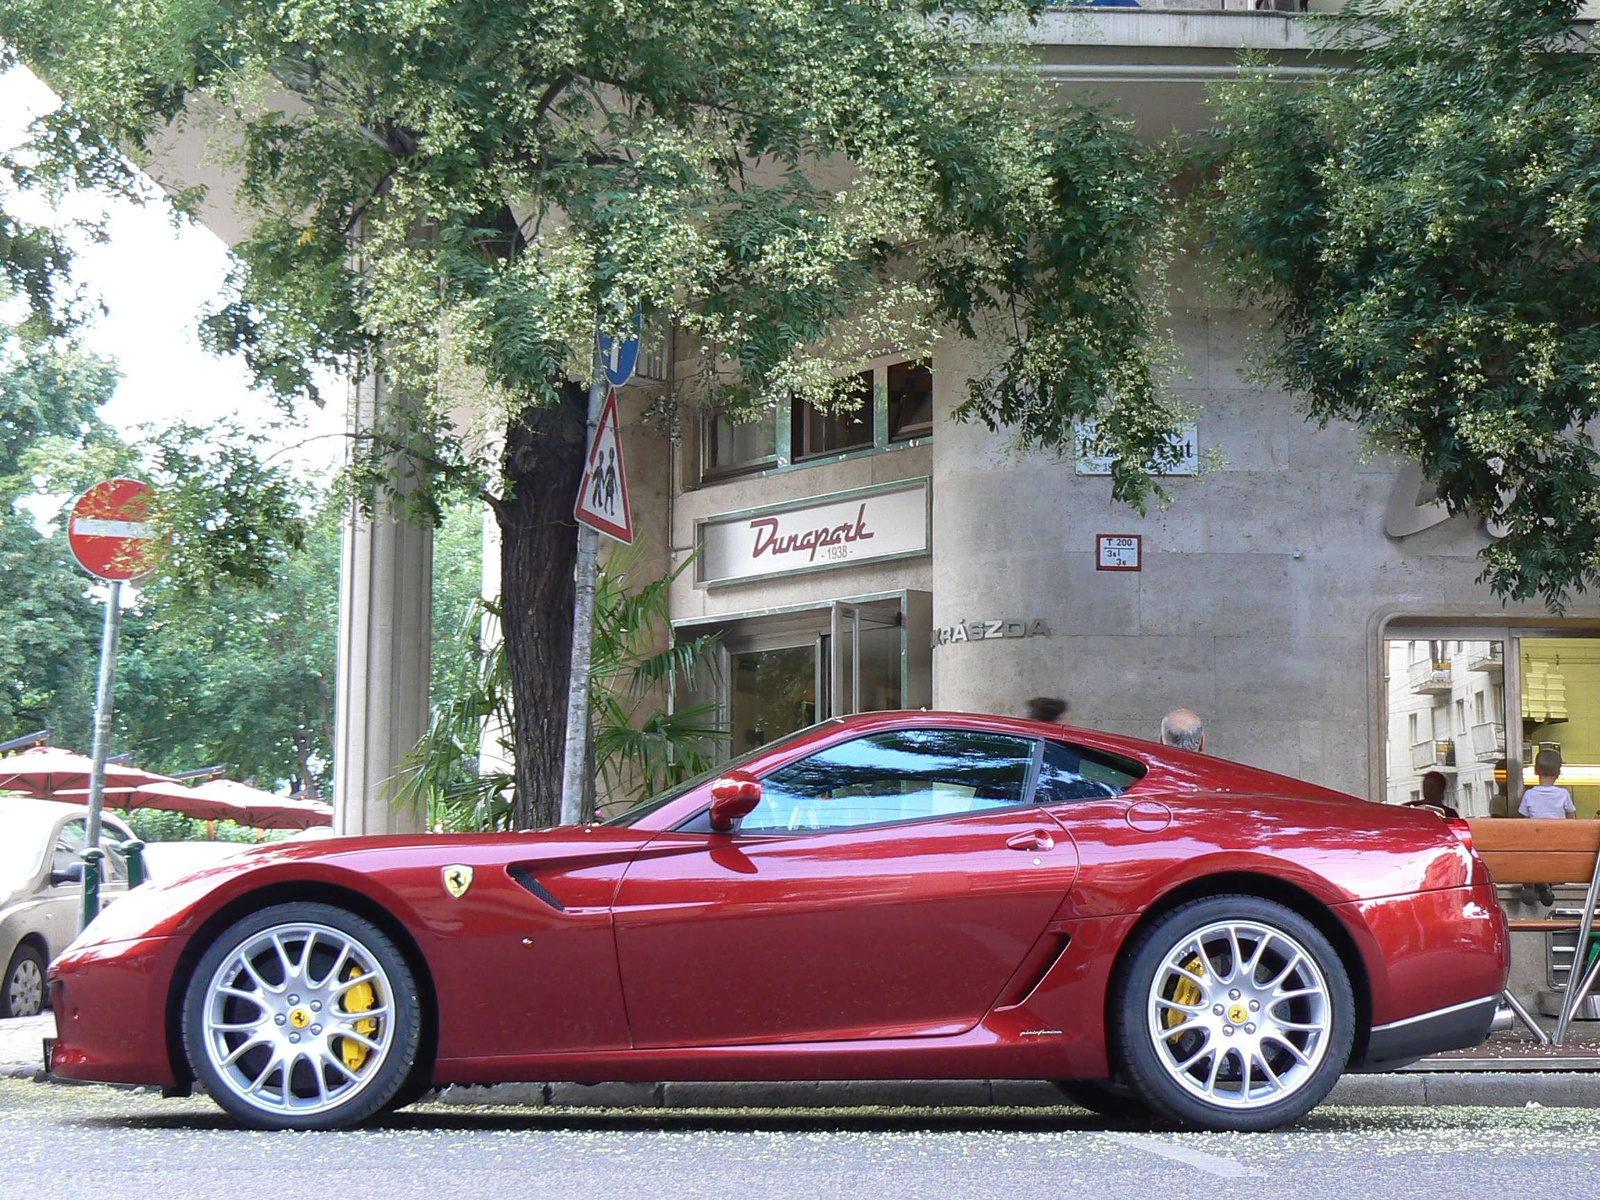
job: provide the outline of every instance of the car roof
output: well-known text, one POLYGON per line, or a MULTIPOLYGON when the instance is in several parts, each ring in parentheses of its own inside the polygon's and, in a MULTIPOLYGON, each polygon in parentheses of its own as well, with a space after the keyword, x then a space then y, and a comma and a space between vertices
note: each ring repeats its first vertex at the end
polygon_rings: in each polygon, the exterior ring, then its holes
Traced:
POLYGON ((808 742, 820 741, 842 730, 861 732, 885 728, 902 728, 924 722, 947 727, 977 729, 1050 739, 1120 755, 1143 764, 1147 770, 1144 788, 1196 791, 1257 792, 1349 801, 1355 797, 1318 785, 1239 762, 1131 736, 1011 716, 958 711, 922 710, 887 710, 838 717, 813 727, 808 742))
POLYGON ((87 806, 53 800, 0 793, 0 812, 32 811, 42 816, 87 816, 89 811, 87 806))

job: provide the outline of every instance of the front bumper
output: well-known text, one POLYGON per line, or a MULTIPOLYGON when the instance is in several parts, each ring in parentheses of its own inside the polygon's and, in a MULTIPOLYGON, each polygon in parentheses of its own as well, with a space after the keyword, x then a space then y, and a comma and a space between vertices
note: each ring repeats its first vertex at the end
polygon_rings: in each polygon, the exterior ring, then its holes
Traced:
POLYGON ((71 948, 52 964, 48 981, 58 1034, 50 1054, 49 1069, 53 1075, 76 1080, 172 1087, 178 1082, 169 1053, 167 998, 182 939, 148 938, 71 948))

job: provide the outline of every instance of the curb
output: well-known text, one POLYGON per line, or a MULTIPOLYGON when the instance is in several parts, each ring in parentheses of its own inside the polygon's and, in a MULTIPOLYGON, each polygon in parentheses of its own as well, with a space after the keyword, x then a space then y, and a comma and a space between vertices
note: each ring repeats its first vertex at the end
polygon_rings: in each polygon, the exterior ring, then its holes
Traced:
MULTIPOLYGON (((431 1094, 423 1102, 464 1107, 559 1108, 589 1110, 701 1110, 912 1108, 945 1109, 1046 1109, 1070 1107, 1055 1086, 1045 1081, 953 1080, 925 1081, 700 1082, 578 1084, 561 1082, 447 1086, 431 1094)), ((1523 1108, 1528 1106, 1600 1108, 1600 1072, 1426 1072, 1344 1076, 1323 1105, 1350 1107, 1412 1107, 1461 1106, 1523 1108)), ((36 1066, 0 1062, 0 1079, 21 1079, 81 1087, 78 1081, 50 1078, 36 1066)))

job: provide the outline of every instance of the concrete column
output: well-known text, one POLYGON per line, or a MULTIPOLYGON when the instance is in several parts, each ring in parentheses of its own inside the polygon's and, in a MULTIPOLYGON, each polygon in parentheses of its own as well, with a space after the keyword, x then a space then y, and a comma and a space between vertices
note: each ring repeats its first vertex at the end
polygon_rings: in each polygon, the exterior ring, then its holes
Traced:
MULTIPOLYGON (((341 559, 337 701, 334 774, 335 830, 342 834, 377 834, 413 831, 421 827, 424 815, 394 807, 390 780, 425 728, 428 714, 431 649, 432 530, 384 516, 381 501, 376 514, 368 518, 353 503, 346 518, 341 559)), ((358 430, 378 427, 390 398, 379 379, 364 379, 352 389, 351 426, 358 430)))

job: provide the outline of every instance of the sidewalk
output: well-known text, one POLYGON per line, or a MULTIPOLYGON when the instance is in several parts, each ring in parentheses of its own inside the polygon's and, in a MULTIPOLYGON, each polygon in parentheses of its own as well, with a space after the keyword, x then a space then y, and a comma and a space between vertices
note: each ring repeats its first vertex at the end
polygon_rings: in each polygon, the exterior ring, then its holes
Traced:
MULTIPOLYGON (((432 1101, 454 1105, 674 1109, 917 1107, 943 1108, 1050 1107, 1066 1103, 1048 1082, 959 1080, 947 1081, 709 1082, 636 1084, 527 1083, 445 1088, 432 1101)), ((1401 1072, 1379 1075, 1348 1075, 1335 1087, 1326 1104, 1359 1106, 1399 1106, 1468 1105, 1521 1108, 1531 1102, 1550 1107, 1600 1107, 1600 1047, 1592 1040, 1541 1050, 1536 1043, 1498 1035, 1488 1046, 1456 1056, 1437 1056, 1401 1072), (1496 1069, 1462 1070, 1461 1061, 1485 1062, 1497 1057, 1496 1069)), ((41 1042, 55 1033, 53 1016, 0 1020, 0 1078, 43 1078, 41 1042)))

